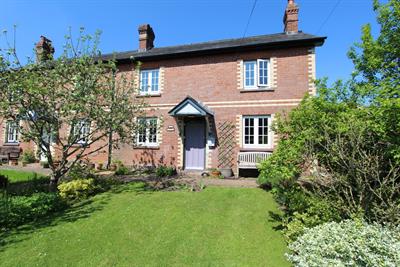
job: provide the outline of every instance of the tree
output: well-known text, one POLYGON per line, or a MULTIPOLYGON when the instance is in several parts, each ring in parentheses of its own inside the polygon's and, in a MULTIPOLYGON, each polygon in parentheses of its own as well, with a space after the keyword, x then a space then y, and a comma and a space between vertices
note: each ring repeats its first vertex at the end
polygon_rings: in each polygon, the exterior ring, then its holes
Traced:
POLYGON ((50 186, 54 191, 58 181, 75 163, 97 153, 104 153, 110 140, 115 147, 122 142, 127 143, 135 142, 133 136, 137 129, 136 118, 144 113, 145 104, 144 100, 135 97, 136 89, 132 70, 119 71, 115 60, 102 61, 98 48, 100 32, 93 36, 85 34, 82 28, 75 44, 72 39, 70 33, 66 38, 63 54, 58 59, 53 59, 51 42, 45 39, 40 40, 46 42, 43 49, 37 49, 37 62, 29 59, 27 64, 23 64, 19 61, 15 46, 9 45, 1 51, 0 62, 0 116, 8 120, 21 121, 19 131, 21 138, 25 141, 32 141, 47 159, 51 170, 50 186))
POLYGON ((385 142, 390 144, 389 152, 393 155, 399 165, 400 163, 400 0, 390 0, 385 4, 381 4, 378 0, 374 0, 373 8, 377 15, 377 20, 380 27, 380 31, 378 37, 374 38, 371 32, 371 25, 368 24, 363 27, 361 41, 351 48, 348 54, 355 66, 355 70, 353 76, 353 85, 352 90, 357 94, 362 96, 363 101, 369 103, 372 108, 373 114, 377 119, 377 127, 379 127, 385 142))
POLYGON ((302 231, 302 226, 311 227, 329 220, 335 220, 335 216, 330 216, 326 210, 333 211, 343 219, 359 216, 366 220, 383 223, 390 222, 400 225, 400 98, 400 0, 388 0, 384 5, 375 0, 374 7, 380 27, 380 31, 376 38, 372 35, 370 24, 363 27, 361 42, 352 47, 348 53, 349 57, 354 63, 354 71, 348 81, 337 81, 331 86, 327 85, 326 79, 317 81, 318 95, 314 97, 305 97, 300 105, 287 114, 276 116, 274 130, 280 137, 278 145, 272 156, 262 163, 258 183, 272 185, 276 198, 285 209, 285 223, 289 232, 302 231), (328 203, 329 209, 322 209, 314 203, 328 203))

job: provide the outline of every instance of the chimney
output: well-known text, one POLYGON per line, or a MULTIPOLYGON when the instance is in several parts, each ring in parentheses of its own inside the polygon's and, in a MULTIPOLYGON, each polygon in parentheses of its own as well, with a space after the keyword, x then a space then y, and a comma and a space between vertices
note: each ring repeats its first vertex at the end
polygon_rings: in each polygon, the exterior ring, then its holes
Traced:
POLYGON ((298 17, 299 9, 297 5, 294 1, 295 0, 288 0, 288 3, 285 12, 283 22, 284 20, 284 32, 288 34, 291 34, 298 33, 298 17))
POLYGON ((146 51, 151 49, 154 47, 154 43, 155 35, 153 30, 149 24, 142 24, 144 25, 140 25, 138 29, 139 35, 139 51, 146 51))
POLYGON ((38 63, 43 62, 47 60, 53 59, 53 55, 55 51, 54 47, 52 45, 52 41, 43 36, 40 36, 40 41, 35 45, 36 55, 36 59, 38 63))

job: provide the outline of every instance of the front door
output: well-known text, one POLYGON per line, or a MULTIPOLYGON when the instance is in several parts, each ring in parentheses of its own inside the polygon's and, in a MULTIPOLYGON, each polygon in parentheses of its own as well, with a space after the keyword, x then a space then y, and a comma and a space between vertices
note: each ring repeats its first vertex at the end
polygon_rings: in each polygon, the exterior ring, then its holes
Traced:
POLYGON ((203 170, 205 165, 205 122, 202 118, 202 120, 189 120, 185 122, 185 169, 192 170, 203 170))

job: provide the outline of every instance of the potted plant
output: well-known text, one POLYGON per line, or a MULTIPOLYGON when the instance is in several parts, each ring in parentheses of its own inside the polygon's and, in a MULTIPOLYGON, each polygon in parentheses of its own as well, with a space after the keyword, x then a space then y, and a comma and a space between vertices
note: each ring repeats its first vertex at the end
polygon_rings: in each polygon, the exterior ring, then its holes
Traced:
POLYGON ((111 163, 109 169, 112 171, 116 171, 117 167, 117 164, 113 163, 111 163))
POLYGON ((210 170, 210 175, 213 177, 218 177, 222 174, 221 173, 218 169, 214 168, 213 168, 211 169, 210 170))
POLYGON ((91 162, 89 162, 88 161, 87 166, 89 170, 94 170, 95 168, 95 164, 91 162))
POLYGON ((223 178, 227 177, 231 177, 233 176, 233 172, 231 167, 226 167, 228 168, 221 168, 219 169, 221 174, 221 176, 225 177, 223 178))
POLYGON ((98 163, 96 169, 99 171, 103 169, 103 163, 98 163))

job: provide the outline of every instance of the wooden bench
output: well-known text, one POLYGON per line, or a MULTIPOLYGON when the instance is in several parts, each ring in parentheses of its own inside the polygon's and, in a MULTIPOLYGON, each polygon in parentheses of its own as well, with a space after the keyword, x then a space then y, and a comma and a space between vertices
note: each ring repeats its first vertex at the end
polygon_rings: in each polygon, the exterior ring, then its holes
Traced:
POLYGON ((257 169, 259 163, 265 160, 270 156, 272 155, 272 152, 239 152, 238 154, 238 158, 237 163, 238 161, 238 168, 237 173, 239 176, 239 169, 257 169))
POLYGON ((0 161, 3 162, 13 161, 17 161, 20 156, 21 152, 21 148, 18 146, 12 145, 8 146, 7 145, 3 146, 0 146, 0 161))

